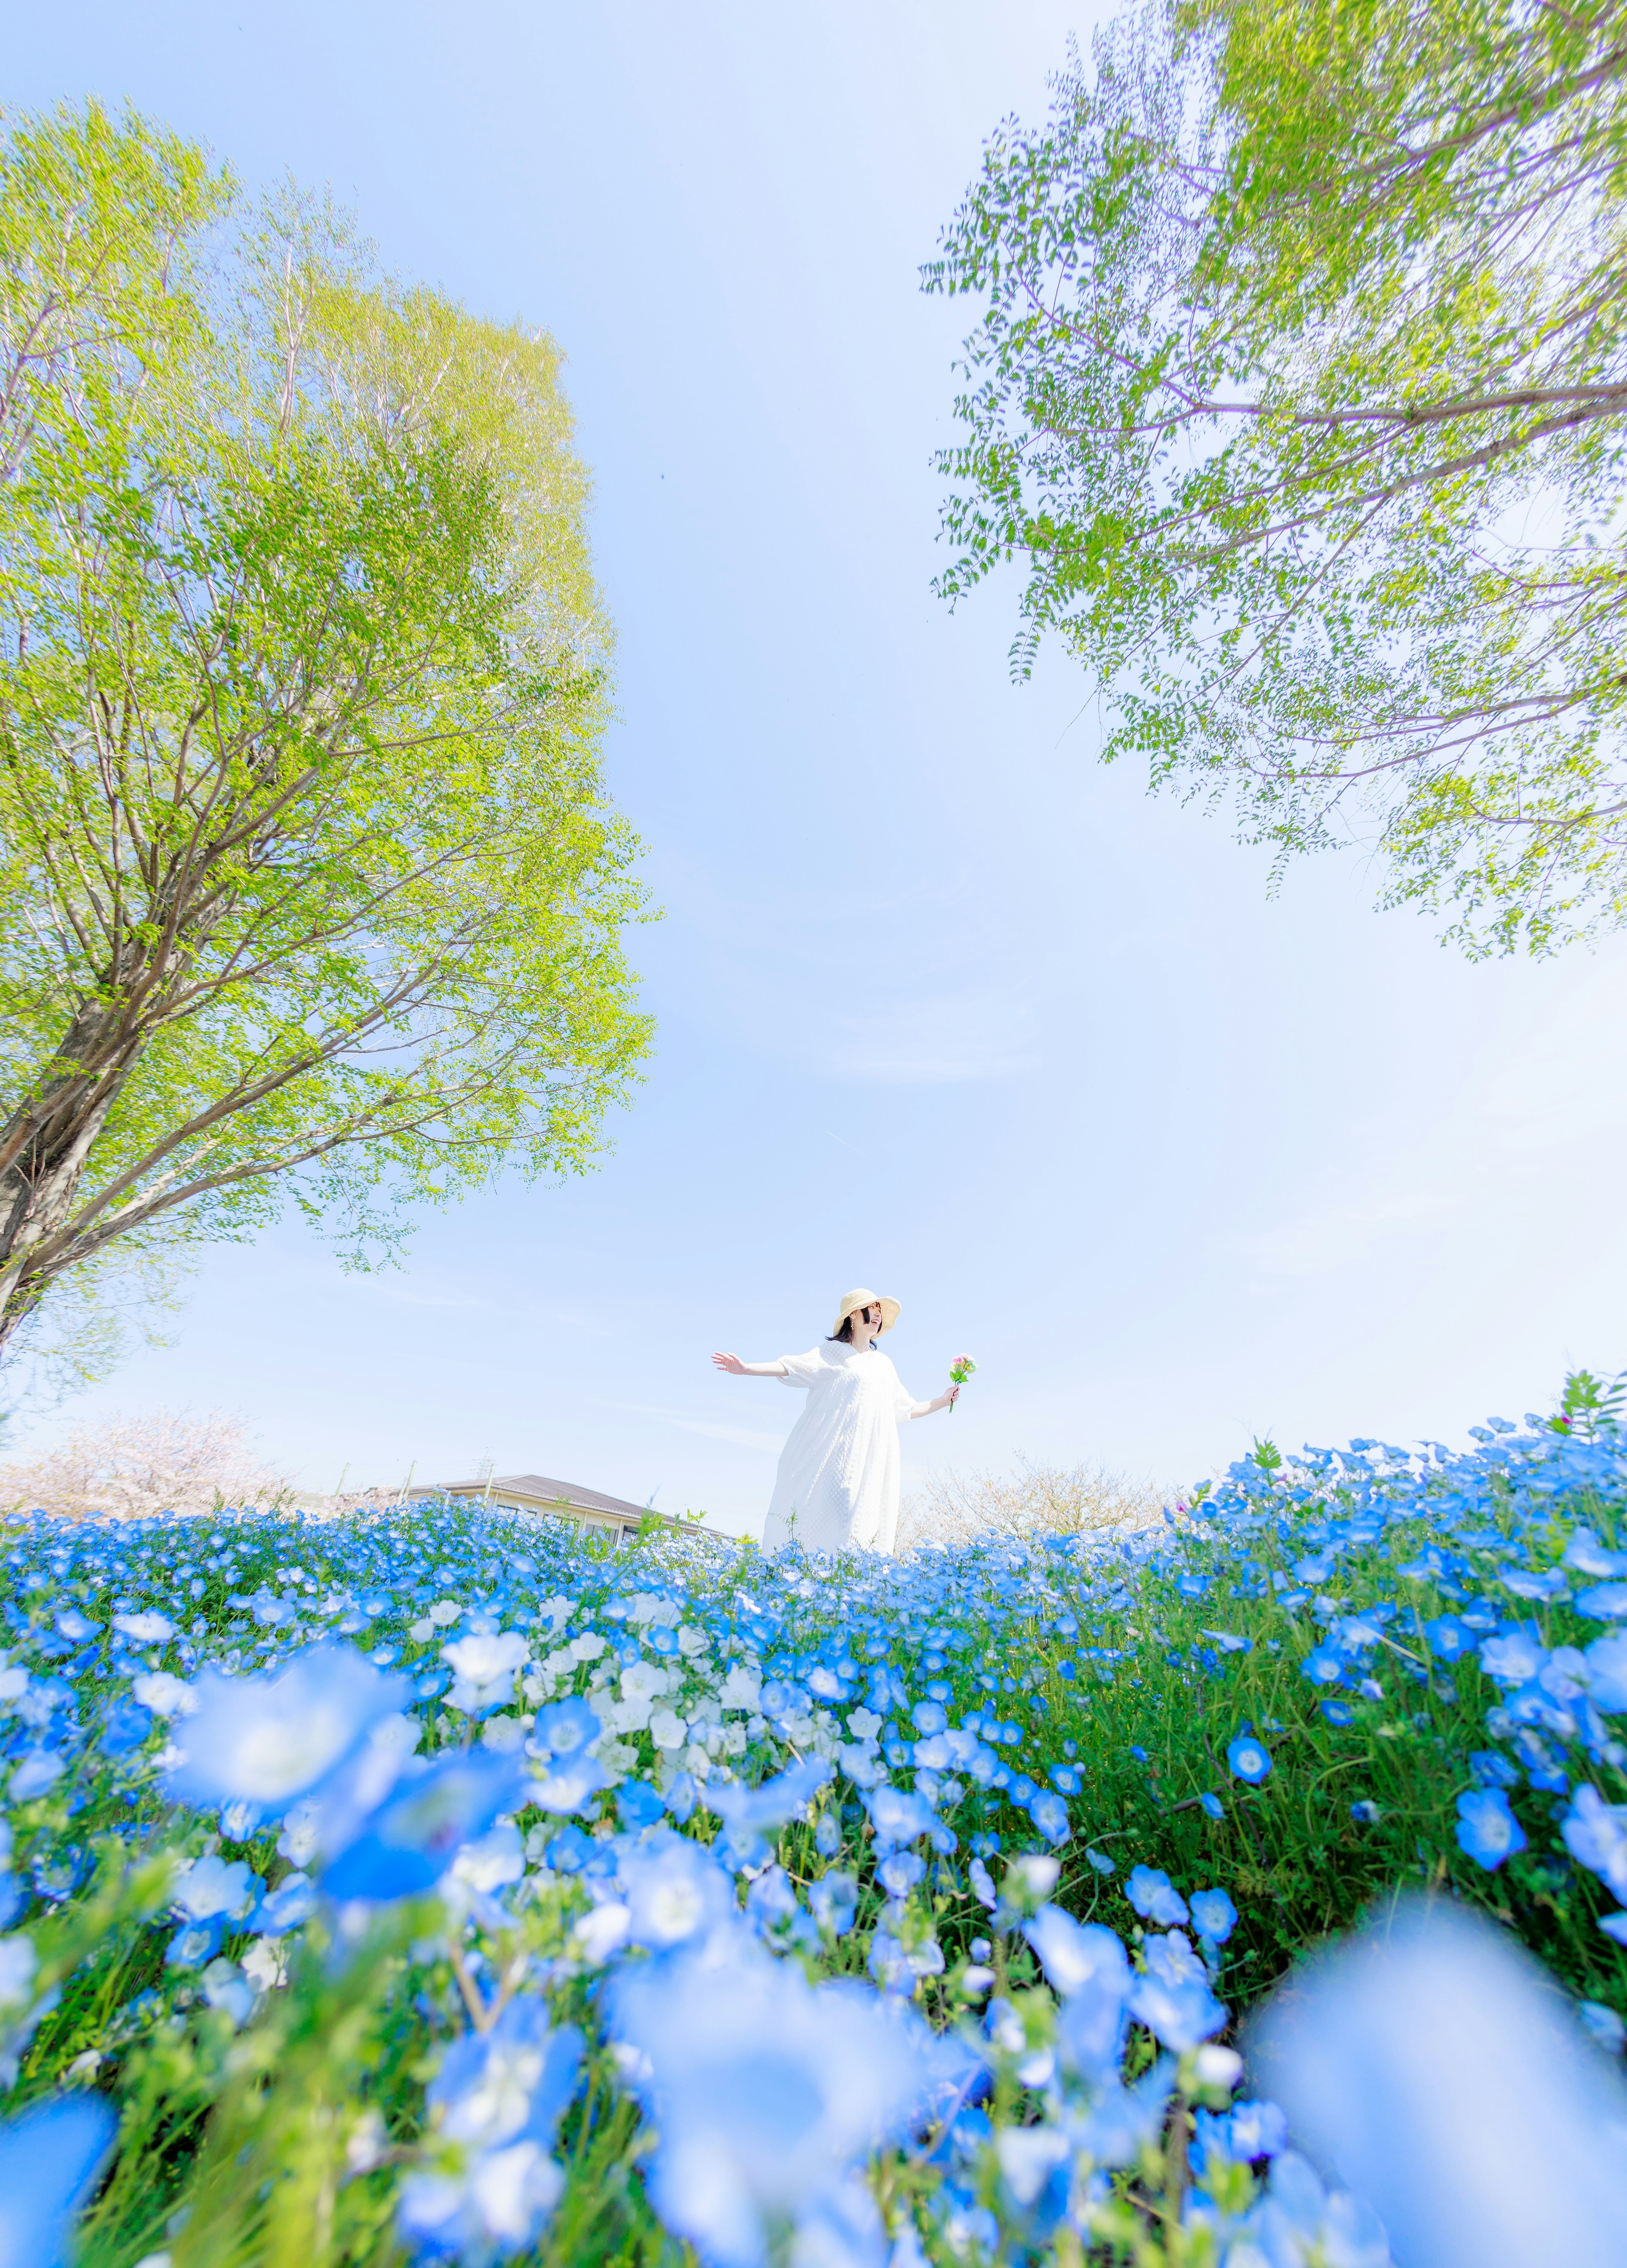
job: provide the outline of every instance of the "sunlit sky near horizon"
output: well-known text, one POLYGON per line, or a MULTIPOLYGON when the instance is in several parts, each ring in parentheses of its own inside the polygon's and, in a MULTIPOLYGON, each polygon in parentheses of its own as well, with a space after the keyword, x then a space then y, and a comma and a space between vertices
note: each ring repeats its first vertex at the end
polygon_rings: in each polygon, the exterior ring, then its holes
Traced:
POLYGON ((760 1359, 811 1345, 847 1285, 868 1283, 904 1303, 887 1351, 924 1398, 964 1347, 980 1365, 960 1412, 905 1427, 906 1485, 931 1468, 1092 1460, 1170 1484, 1224 1465, 1263 1431, 1287 1442, 1439 1437, 1550 1403, 1566 1366, 1627 1364, 1619 1163, 1627 1127, 1627 940, 1542 964, 1465 964, 1416 917, 1373 911, 1380 876, 1360 849, 1298 866, 1273 898, 1265 860, 1212 817, 1101 769, 1091 687, 1056 653, 1020 689, 1006 674, 1014 592, 985 591, 952 616, 931 595, 939 484, 931 453, 950 438, 953 347, 974 311, 922 297, 916 276, 1003 114, 1036 117, 1080 13, 1048 2, 747 7, 279 0, 278 6, 57 3, 8 34, 6 104, 124 99, 209 144, 248 181, 332 185, 398 271, 555 332, 595 491, 594 551, 619 642, 619 711, 607 762, 666 918, 634 939, 659 1049, 599 1170, 563 1186, 504 1184, 422 1223, 402 1268, 356 1277, 292 1223, 252 1247, 219 1248, 190 1285, 172 1339, 15 1433, 11 1454, 116 1410, 228 1409, 308 1487, 535 1470, 757 1528, 797 1402, 774 1384, 714 1376, 714 1346, 760 1359))

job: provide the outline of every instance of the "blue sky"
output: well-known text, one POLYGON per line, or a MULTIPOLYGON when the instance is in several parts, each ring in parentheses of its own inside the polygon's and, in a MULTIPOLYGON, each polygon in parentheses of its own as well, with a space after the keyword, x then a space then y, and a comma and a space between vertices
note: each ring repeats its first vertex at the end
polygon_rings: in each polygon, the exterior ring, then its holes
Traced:
POLYGON ((963 1346, 981 1366, 959 1412, 905 1428, 906 1470, 1089 1458, 1171 1484, 1213 1469, 1268 1429, 1284 1440, 1456 1438, 1483 1416, 1546 1405, 1567 1365, 1627 1363, 1618 1166, 1627 1124, 1627 944, 1539 964, 1467 966, 1414 917, 1372 911, 1377 876, 1359 850, 1299 867, 1272 899, 1264 863, 1215 820, 1101 769, 1090 687, 1055 654, 1020 690, 1006 676, 1012 593, 986 591, 952 617, 934 599, 937 447, 949 437, 953 348, 969 313, 919 296, 916 276, 1003 114, 1037 114, 1079 12, 1051 4, 593 5, 57 3, 9 33, 7 100, 126 99, 208 142, 248 180, 331 184, 399 270, 556 334, 595 488, 595 554, 619 637, 619 711, 608 762, 666 919, 634 940, 661 1036, 649 1078, 598 1172, 563 1187, 505 1185, 423 1223, 403 1269, 357 1278, 295 1227, 213 1256, 191 1286, 172 1341, 34 1424, 21 1447, 114 1410, 230 1409, 309 1486, 535 1469, 742 1528, 760 1524, 794 1401, 779 1387, 713 1376, 713 1346, 759 1359, 810 1345, 848 1285, 868 1282, 904 1302, 890 1348, 907 1383, 930 1395, 963 1346))

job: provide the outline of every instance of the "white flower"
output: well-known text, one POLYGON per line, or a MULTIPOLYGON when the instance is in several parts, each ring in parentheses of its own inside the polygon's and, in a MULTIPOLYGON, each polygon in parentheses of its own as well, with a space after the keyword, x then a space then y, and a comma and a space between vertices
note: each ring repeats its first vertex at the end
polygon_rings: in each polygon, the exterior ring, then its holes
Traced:
POLYGON ((437 1624, 426 1617, 421 1617, 410 1625, 408 1633, 410 1638, 418 1644, 426 1643, 437 1634, 437 1624))
POLYGON ((160 1671, 140 1675, 132 1681, 132 1694, 136 1702, 161 1716, 191 1715, 197 1706, 197 1698, 193 1688, 188 1682, 168 1672, 160 1671))
POLYGON ((484 2153, 470 2172, 468 2186, 483 2229, 507 2252, 528 2243, 541 2217, 551 2213, 564 2188, 564 2173, 536 2141, 520 2140, 503 2148, 484 2153))
POLYGON ((306 1800, 293 1806, 287 1814, 276 1847, 278 1852, 298 1867, 306 1867, 316 1855, 319 1846, 319 1807, 313 1800, 306 1800))
POLYGON ((704 1633, 688 1624, 680 1624, 678 1631, 679 1649, 685 1656, 694 1657, 703 1653, 707 1650, 709 1640, 704 1633))
POLYGON ((263 1993, 285 1984, 288 1974, 286 1949, 282 1940, 261 1938, 255 1940, 242 1957, 242 1969, 257 1993, 263 1993))
POLYGON ((154 1610, 114 1615, 113 1628, 128 1637, 142 1644, 162 1644, 173 1637, 176 1625, 166 1616, 154 1610))
POLYGON ((465 1610, 459 1602, 447 1599, 442 1599, 435 1603, 429 1610, 428 1619, 433 1626, 448 1627, 459 1620, 465 1610))
POLYGON ((579 1956, 592 1965, 600 1965, 626 1943, 631 1924, 630 1911, 626 1904, 617 1902, 600 1905, 577 1921, 572 1931, 572 1943, 579 1956))
POLYGON ((567 1650, 571 1658, 577 1661, 591 1661, 596 1660, 607 1651, 607 1642, 601 1635, 589 1631, 571 1640, 567 1650))
POLYGON ((497 1634, 475 1634, 442 1646, 441 1655, 457 1673, 457 1682, 448 1697, 450 1705, 468 1713, 502 1706, 513 1697, 515 1672, 528 1660, 527 1642, 522 1635, 513 1631, 497 1634))
POLYGON ((671 1707, 656 1712, 652 1717, 649 1728, 655 1745, 664 1749, 676 1749, 683 1746, 688 1737, 687 1726, 671 1707))
POLYGON ((661 1667, 641 1660, 627 1666, 621 1674, 620 1690, 626 1701, 651 1700, 667 1690, 667 1672, 661 1667))
POLYGON ((723 1708, 752 1712, 756 1709, 760 1698, 762 1677, 737 1661, 732 1665, 718 1691, 718 1699, 723 1708))
POLYGON ((524 1847, 518 1828, 511 1822, 503 1822, 475 1841, 464 1845, 452 1867, 452 1877, 477 1891, 488 1894, 519 1880, 525 1870, 524 1847))
POLYGON ((862 1742, 874 1740, 881 1728, 883 1719, 866 1707, 859 1707, 850 1712, 847 1719, 848 1731, 853 1739, 862 1742))

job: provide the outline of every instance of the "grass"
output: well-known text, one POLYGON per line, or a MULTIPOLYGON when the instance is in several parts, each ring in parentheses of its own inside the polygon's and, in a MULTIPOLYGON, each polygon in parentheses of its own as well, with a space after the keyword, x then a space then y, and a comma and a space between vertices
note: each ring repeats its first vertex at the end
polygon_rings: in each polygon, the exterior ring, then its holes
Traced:
MULTIPOLYGON (((431 1602, 451 1597, 472 1617, 536 1633, 524 1705, 586 1691, 607 1708, 607 1665, 636 1658, 661 1665, 714 1770, 755 1783, 805 1753, 830 1752, 843 1769, 774 1851, 799 1898, 832 1867, 859 1875, 860 1906, 850 1934, 769 1933, 813 1975, 860 1977, 886 1904, 861 1789, 843 1773, 870 1703, 894 1782, 924 1788, 954 1834, 888 1926, 942 1958, 910 1995, 939 2031, 968 2022, 968 1962, 991 1929, 969 1867, 1045 1845, 1028 1815, 1040 1790, 1064 1788, 1069 1822, 1056 1902, 1139 1940, 1123 1885, 1135 1865, 1161 1868, 1182 1893, 1222 1885, 1240 1911, 1215 1980, 1235 2017, 1266 1993, 1305 1950, 1409 1886, 1469 1902, 1521 1938, 1568 1993, 1627 2014, 1627 1955, 1598 1926, 1614 1901, 1565 1848, 1561 1824, 1577 1782, 1627 1800, 1626 1756, 1599 1721, 1531 1702, 1481 1668, 1483 1638, 1520 1626, 1572 1665, 1605 1630, 1595 1586, 1566 1558, 1584 1529, 1595 1556, 1627 1544, 1627 1444, 1584 1407, 1564 1431, 1491 1432, 1471 1456, 1422 1462, 1371 1446, 1288 1467, 1269 1446, 1155 1532, 1100 1547, 1085 1533, 1006 1533, 888 1563, 805 1564, 688 1539, 652 1539, 622 1551, 445 1507, 320 1523, 223 1514, 105 1530, 21 1521, 8 1532, 12 1666, 30 1675, 5 1723, 11 1756, 54 1742, 64 1769, 38 1796, 10 1805, 13 1880, 26 1894, 2 1946, 27 1940, 38 1975, 0 2021, 19 2021, 9 2110, 68 2088, 99 2091, 120 2114, 120 2146, 82 2223, 79 2257, 92 2268, 127 2268, 163 2251, 175 2268, 307 2268, 396 2260, 395 2184, 438 2149, 423 2094, 446 2046, 495 2007, 522 1963, 591 2042, 587 2076, 559 2135, 567 2189, 534 2259, 652 2264, 685 2255, 652 2209, 642 2172, 652 2141, 600 2031, 597 1971, 571 1955, 584 1878, 534 1860, 503 1913, 450 1929, 436 1899, 379 1910, 366 1925, 321 1911, 290 1944, 290 1974, 243 2024, 199 1974, 166 1962, 173 1860, 212 1849, 275 1882, 291 1870, 277 1831, 188 1813, 165 1793, 162 1721, 123 1748, 103 1734, 138 1675, 282 1655, 325 1633, 389 1653, 416 1682, 427 1751, 466 1745, 475 1728, 448 1705, 431 1602), (1461 1847, 1457 1798, 1486 1781, 1492 1757, 1528 1845, 1492 1871, 1461 1847), (955 1727, 975 1713, 1012 1786, 921 1758, 909 1718, 938 1702, 955 1727), (1227 1746, 1248 1731, 1270 1753, 1269 1776, 1250 1786, 1228 1768, 1227 1746), (110 1616, 159 1611, 188 1622, 171 1638, 121 1636, 110 1616), (763 1678, 760 1707, 720 1705, 732 1669, 763 1678), (556 1642, 568 1629, 605 1640, 574 1655, 556 1642)), ((953 2256, 932 2217, 944 2169, 906 2153, 874 2170, 935 2258, 953 2256)), ((1020 1933, 994 1931, 998 1986, 1042 2034, 1050 2002, 1020 1933)), ((674 1764, 639 1726, 617 1734, 620 1774, 668 1783, 674 1764)), ((996 2123, 1036 2117, 1033 2098, 1003 2069, 996 2123)), ((984 2183, 1013 2259, 1027 2243, 992 2174, 984 2183)), ((1142 2222, 1134 2242, 1101 2233, 1101 2257, 1153 2258, 1142 2222)), ((685 1831, 710 1841, 719 1822, 703 1803, 685 1831)), ((1151 2063, 1152 2041, 1133 2034, 1129 2073, 1151 2063)), ((254 1941, 239 1930, 221 1948, 233 1964, 254 1941)), ((593 1848, 614 1851, 610 1798, 593 1848)))

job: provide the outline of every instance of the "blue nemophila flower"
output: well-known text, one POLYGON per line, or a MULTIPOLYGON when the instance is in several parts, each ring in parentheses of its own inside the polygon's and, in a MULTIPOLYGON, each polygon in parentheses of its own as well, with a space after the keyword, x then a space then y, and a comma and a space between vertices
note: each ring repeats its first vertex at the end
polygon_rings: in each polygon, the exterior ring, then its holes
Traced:
POLYGON ((1218 1947, 1229 1938, 1239 1918, 1237 1911, 1229 1896, 1223 1889, 1216 1888, 1195 1893, 1189 1902, 1191 1920, 1202 1937, 1218 1947))
POLYGON ((1125 1880, 1123 1894, 1139 1915, 1165 1926, 1186 1922, 1189 1918, 1188 1905, 1163 1871, 1138 1864, 1125 1880))
POLYGON ((1226 1753, 1228 1767, 1235 1777, 1251 1785, 1257 1785, 1265 1779, 1273 1768, 1273 1760, 1263 1743, 1252 1735, 1240 1734, 1229 1743, 1226 1753))
POLYGON ((99 1744, 104 1754, 114 1758, 128 1755, 144 1743, 151 1729, 153 1719, 151 1712, 132 1702, 114 1703, 107 1711, 99 1744))
POLYGON ((1028 1807, 1029 1814, 1036 1829, 1053 1845, 1059 1845, 1070 1839, 1071 1831, 1066 1805, 1059 1795, 1046 1792, 1034 1794, 1028 1807))
POLYGON ((83 2097, 54 2099, 36 2104, 0 2127, 0 2261, 7 2268, 60 2268, 68 2259, 71 2221, 114 2139, 117 2123, 112 2110, 98 2099, 83 2097))
POLYGON ((1578 1612, 1593 1619, 1619 1621, 1627 1616, 1627 1583, 1613 1582, 1590 1587, 1578 1594, 1573 1603, 1578 1612))
MULTIPOLYGON (((1298 2262, 1312 2259, 1340 2262, 1342 2268, 1390 2268, 1391 2255, 1384 2228, 1370 2206, 1344 2191, 1328 2192, 1313 2167, 1295 2152, 1285 2151, 1273 2159, 1264 2196, 1244 2224, 1249 2237, 1236 2250, 1276 2261, 1298 2262)), ((1451 2268, 1465 2268, 1465 2264, 1454 2261, 1451 2268)))
POLYGON ((278 1937, 303 1926, 316 1907, 316 1889, 308 1874, 298 1870, 289 1873, 261 1901, 251 1925, 257 1935, 278 1937))
POLYGON ((1627 1806, 1609 1806, 1593 1786, 1579 1786, 1561 1824, 1565 1845, 1578 1861, 1597 1874, 1623 1903, 1627 1904, 1627 1806))
POLYGON ((1627 2088, 1587 2044, 1543 1973, 1497 1928, 1448 1902, 1387 1909, 1380 1925, 1295 1970, 1292 1985, 1257 2021, 1250 2074, 1283 2106, 1296 2138, 1341 2172, 1381 2218, 1398 2260, 1443 2268, 1532 2268, 1530 2264, 1627 2259, 1627 2169, 1617 2137, 1627 2123, 1627 2088))
POLYGON ((538 1768, 527 1787, 528 1800, 556 1815, 566 1816, 583 1811, 608 1783, 608 1774, 599 1759, 581 1752, 551 1760, 538 1768))
POLYGON ((33 1800, 48 1791, 61 1777, 65 1768, 64 1759, 59 1752, 41 1748, 25 1749, 19 1757, 6 1787, 7 1800, 13 1804, 20 1804, 33 1800))
POLYGON ((564 2189, 564 2174, 549 2154, 557 2124, 575 2090, 584 2042, 573 2026, 554 2030, 541 2000, 522 1997, 510 2002, 486 2034, 463 2037, 450 2049, 426 2094, 431 2119, 430 2163, 401 2182, 398 2210, 398 2232, 418 2258, 460 2258, 478 2267, 534 2246, 564 2189))
MULTIPOLYGON (((826 1760, 818 1757, 806 1759, 755 1788, 738 1783, 709 1782, 702 1799, 724 1822, 724 1835, 718 1839, 723 1857, 736 1867, 761 1865, 768 1854, 767 1832, 783 1826, 806 1810, 814 1796, 832 1778, 832 1768, 826 1760)), ((878 1828, 878 1846, 886 1846, 878 1828)))
POLYGON ((1330 1698, 1323 1700, 1320 1705, 1321 1714, 1328 1722, 1341 1728, 1354 1722, 1355 1712, 1348 1704, 1330 1698))
POLYGON ((1182 1933, 1173 1932, 1164 1938, 1148 1938, 1143 1948, 1147 1969, 1133 1979, 1128 2002, 1130 2014, 1154 2033, 1161 2044, 1178 2053, 1189 2052, 1225 2026, 1228 2013, 1213 1994, 1202 1962, 1182 1933))
POLYGON ((842 1938, 850 1930, 856 1918, 860 1888, 854 1874, 835 1869, 814 1881, 808 1890, 809 1907, 821 1929, 835 1938, 842 1938))
POLYGON ((902 1899, 925 1875, 925 1862, 920 1855, 911 1851, 895 1850, 880 1861, 876 1867, 877 1878, 893 1899, 902 1899))
POLYGON ((909 2008, 887 2007, 869 1989, 839 1981, 810 1987, 796 1966, 778 1960, 733 1932, 699 1953, 620 1972, 607 1993, 611 2029, 630 2055, 627 2078, 652 2118, 656 2139, 648 2176, 651 2197, 666 2224, 716 2268, 759 2268, 788 2241, 812 2260, 866 2259, 884 2251, 880 2217, 858 2170, 872 2150, 905 2132, 936 2078, 945 2052, 909 2008), (850 2231, 842 2250, 828 2250, 832 2218, 850 2231))
POLYGON ((170 1898, 178 1911, 197 1921, 217 1914, 232 1919, 243 1919, 258 1904, 263 1884, 245 1861, 228 1862, 215 1855, 206 1855, 188 1861, 180 1868, 171 1881, 170 1898))
POLYGON ((1479 1661, 1484 1673, 1504 1685, 1517 1685, 1536 1678, 1548 1662, 1549 1653, 1540 1641, 1522 1628, 1502 1632, 1483 1641, 1479 1649, 1479 1661))
POLYGON ((466 1755, 455 1754, 411 1778, 372 1815, 359 1834, 323 1872, 322 1889, 337 1900, 389 1901, 429 1890, 446 1874, 461 1846, 482 1833, 503 1812, 519 1808, 528 1788, 517 1757, 484 1750, 466 1755))
POLYGON ((1237 2161, 1253 2163, 1279 2155, 1287 2146, 1287 2120, 1280 2106, 1269 2101, 1248 2101, 1235 2103, 1226 2118, 1229 2154, 1237 2161))
POLYGON ((183 1755, 167 1774, 173 1793, 203 1807, 240 1799, 256 1805, 266 1818, 277 1818, 296 1800, 314 1792, 350 1758, 377 1720, 400 1711, 411 1693, 407 1679, 379 1674, 350 1647, 323 1646, 310 1650, 276 1676, 230 1679, 210 1667, 195 1683, 195 1708, 176 1728, 175 1740, 183 1755))
POLYGON ((1576 2006, 1578 2017, 1588 2036, 1609 2054, 1620 2054, 1627 2044, 1627 2025, 1617 2012, 1600 2003, 1584 1999, 1576 2006))
POLYGON ((1214 1630, 1202 1630, 1199 1634, 1208 1639, 1223 1653, 1245 1653, 1252 1649, 1253 1640, 1246 1636, 1214 1630))
POLYGON ((1337 1683, 1345 1673, 1346 1664, 1343 1656, 1334 1646, 1324 1645, 1319 1646, 1305 1657, 1301 1664, 1301 1675, 1315 1685, 1327 1685, 1337 1683))
POLYGON ((1500 1788, 1483 1788, 1461 1793, 1457 1799, 1458 1822, 1455 1837, 1465 1852, 1488 1871, 1494 1871, 1512 1854, 1526 1846, 1527 1837, 1510 1808, 1506 1793, 1500 1788))
POLYGON ((1473 1650, 1476 1644, 1475 1633, 1456 1616, 1447 1615, 1423 1624, 1423 1631, 1432 1653, 1447 1662, 1454 1661, 1473 1650))
POLYGON ((1564 1564, 1580 1572, 1597 1578, 1617 1578, 1627 1576, 1627 1553, 1609 1550, 1604 1546, 1591 1528, 1583 1525, 1572 1532, 1563 1556, 1564 1564))
POLYGON ((884 1783, 865 1793, 865 1802, 872 1822, 877 1850, 883 1851, 929 1834, 937 1824, 937 1815, 923 1793, 906 1793, 884 1783))
POLYGON ((166 1965, 181 1970, 198 1970, 216 1955, 225 1936, 225 1918, 217 1914, 198 1919, 184 1919, 171 1938, 165 1955, 166 1965))
POLYGON ((1627 1633, 1612 1632, 1593 1641, 1585 1651, 1587 1691, 1596 1708, 1607 1715, 1627 1711, 1627 1633))
POLYGON ((1350 1805, 1350 1817, 1358 1824, 1369 1825, 1376 1824, 1381 1816, 1380 1807, 1372 1799, 1357 1799, 1350 1805))
POLYGON ((578 1697, 540 1709, 537 1712, 529 1747, 534 1756, 571 1756, 579 1753, 600 1737, 602 1728, 600 1718, 585 1699, 578 1697))

